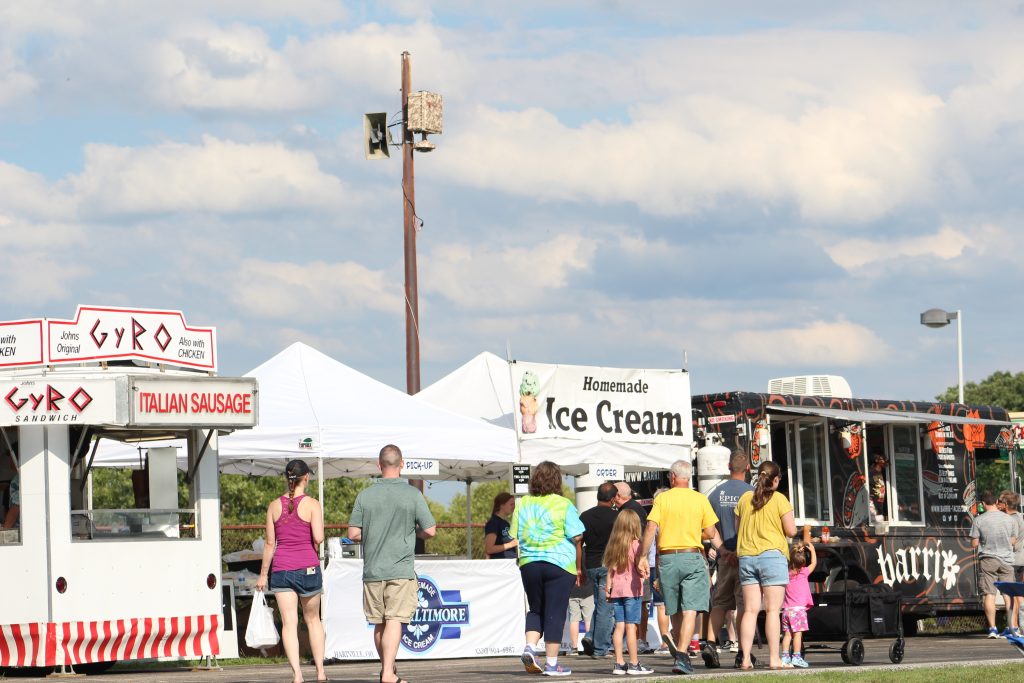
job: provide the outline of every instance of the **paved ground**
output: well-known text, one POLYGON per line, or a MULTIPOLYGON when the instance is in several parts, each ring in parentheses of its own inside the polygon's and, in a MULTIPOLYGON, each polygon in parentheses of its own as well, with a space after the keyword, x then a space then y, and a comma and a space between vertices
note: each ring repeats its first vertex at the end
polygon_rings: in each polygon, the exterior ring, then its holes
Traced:
MULTIPOLYGON (((961 636, 955 638, 921 637, 908 640, 903 665, 913 667, 958 664, 994 664, 1019 662, 1024 676, 1024 659, 1005 641, 988 640, 980 636, 961 636)), ((488 659, 400 661, 400 673, 412 683, 427 681, 451 681, 457 683, 493 683, 549 680, 527 676, 517 658, 493 658, 488 659)), ((88 683, 208 683, 289 682, 289 671, 285 665, 226 667, 219 671, 121 671, 88 677, 88 683)), ((564 680, 582 683, 593 681, 622 681, 624 677, 610 675, 610 660, 597 660, 582 656, 563 658, 574 670, 574 675, 564 680)), ((379 667, 376 663, 359 662, 331 665, 326 669, 331 681, 378 682, 379 667)), ((865 641, 866 653, 862 669, 892 667, 888 657, 889 640, 865 641)), ((808 658, 812 667, 804 672, 812 673, 830 669, 849 670, 842 662, 837 652, 810 652, 808 658)), ((656 671, 652 677, 628 677, 632 681, 650 681, 677 677, 670 674, 671 662, 666 656, 644 656, 641 660, 656 671)), ((698 677, 741 677, 747 674, 730 669, 732 656, 726 655, 722 657, 726 668, 708 671, 698 659, 695 668, 698 677)), ((316 678, 312 667, 304 667, 306 681, 316 678)), ((798 671, 788 670, 775 675, 790 676, 798 671)), ((755 648, 755 657, 762 653, 767 660, 767 649, 760 653, 755 648)), ((44 679, 21 678, 28 681, 44 679)))

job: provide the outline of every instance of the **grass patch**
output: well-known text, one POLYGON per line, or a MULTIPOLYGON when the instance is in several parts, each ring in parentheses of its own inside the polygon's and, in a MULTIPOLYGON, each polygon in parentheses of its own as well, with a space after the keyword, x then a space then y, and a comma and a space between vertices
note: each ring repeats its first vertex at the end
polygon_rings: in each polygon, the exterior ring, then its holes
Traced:
MULTIPOLYGON (((179 661, 120 661, 110 669, 115 672, 138 671, 164 671, 189 670, 204 663, 198 659, 191 659, 179 661)), ((287 657, 243 657, 231 659, 218 659, 217 664, 224 667, 272 665, 287 663, 287 657)))
MULTIPOLYGON (((831 683, 932 683, 938 681, 945 683, 977 683, 981 681, 988 683, 1018 682, 1024 679, 1024 660, 1019 664, 1010 664, 987 666, 959 666, 906 669, 817 672, 812 669, 801 672, 799 676, 775 673, 769 674, 750 674, 732 679, 744 683, 777 683, 781 680, 791 679, 799 683, 805 681, 825 681, 831 683)), ((663 683, 672 683, 678 679, 665 679, 663 683)))

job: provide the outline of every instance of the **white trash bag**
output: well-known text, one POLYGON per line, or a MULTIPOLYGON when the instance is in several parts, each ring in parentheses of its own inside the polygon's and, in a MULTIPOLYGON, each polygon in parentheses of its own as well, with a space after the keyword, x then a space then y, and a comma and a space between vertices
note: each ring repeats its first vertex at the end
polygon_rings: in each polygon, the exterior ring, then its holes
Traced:
POLYGON ((254 649, 269 647, 277 645, 279 641, 279 635, 274 622, 273 609, 267 605, 263 591, 254 592, 253 600, 245 635, 245 641, 247 646, 254 649))

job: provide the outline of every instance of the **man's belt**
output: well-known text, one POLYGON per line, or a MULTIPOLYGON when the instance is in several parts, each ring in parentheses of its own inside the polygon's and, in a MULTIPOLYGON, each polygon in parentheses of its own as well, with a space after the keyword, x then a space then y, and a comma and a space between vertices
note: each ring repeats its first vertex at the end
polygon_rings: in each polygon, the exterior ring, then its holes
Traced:
POLYGON ((699 554, 703 552, 702 548, 691 547, 691 548, 663 549, 658 550, 658 554, 662 555, 682 553, 697 553, 699 554))

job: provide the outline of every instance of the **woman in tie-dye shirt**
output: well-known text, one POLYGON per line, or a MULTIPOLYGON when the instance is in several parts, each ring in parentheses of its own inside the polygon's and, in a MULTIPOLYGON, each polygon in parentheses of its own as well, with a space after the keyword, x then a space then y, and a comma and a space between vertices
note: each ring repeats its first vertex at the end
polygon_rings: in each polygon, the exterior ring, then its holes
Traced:
POLYGON ((510 534, 519 540, 519 563, 521 576, 529 607, 526 617, 526 645, 521 659, 528 672, 559 676, 571 674, 570 669, 558 663, 557 657, 561 642, 571 588, 578 583, 582 563, 581 538, 584 528, 574 504, 561 495, 561 472, 556 464, 545 461, 536 466, 530 481, 530 494, 522 498, 513 513, 510 534), (537 661, 541 653, 539 640, 544 635, 546 661, 543 667, 537 661))

